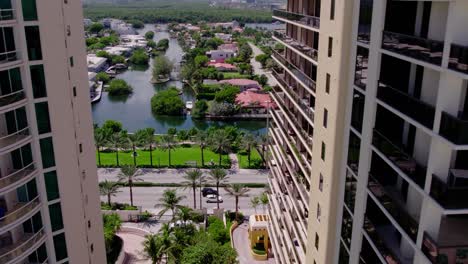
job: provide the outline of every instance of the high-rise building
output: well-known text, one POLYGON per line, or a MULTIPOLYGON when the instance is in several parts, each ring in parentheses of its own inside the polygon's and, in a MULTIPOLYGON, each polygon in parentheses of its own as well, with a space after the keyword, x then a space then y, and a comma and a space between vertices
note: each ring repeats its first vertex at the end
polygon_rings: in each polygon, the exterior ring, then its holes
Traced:
POLYGON ((93 140, 93 131, 88 87, 81 1, 53 0, 42 1, 30 0, 0 0, 0 263, 105 263, 105 252, 98 192, 93 140))
POLYGON ((286 32, 276 32, 275 38, 285 48, 273 54, 281 69, 273 73, 280 83, 273 91, 274 99, 281 108, 273 111, 270 130, 271 142, 270 212, 271 222, 269 228, 273 252, 278 263, 405 263, 466 263, 468 244, 468 184, 468 5, 467 1, 325 0, 289 0, 286 10, 274 10, 274 18, 287 23, 286 32))

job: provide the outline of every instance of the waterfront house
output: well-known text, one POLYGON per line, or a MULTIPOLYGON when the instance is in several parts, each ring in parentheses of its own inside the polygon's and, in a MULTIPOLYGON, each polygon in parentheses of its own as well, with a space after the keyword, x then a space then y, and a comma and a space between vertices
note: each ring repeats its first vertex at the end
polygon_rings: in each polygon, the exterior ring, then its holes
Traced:
POLYGON ((249 89, 253 89, 260 90, 261 88, 261 86, 257 81, 248 79, 229 79, 227 80, 223 80, 219 82, 222 84, 228 84, 239 87, 242 92, 247 90, 249 89))
POLYGON ((87 62, 88 72, 94 72, 96 73, 101 72, 106 70, 108 66, 106 58, 98 57, 94 54, 88 54, 87 57, 87 62))

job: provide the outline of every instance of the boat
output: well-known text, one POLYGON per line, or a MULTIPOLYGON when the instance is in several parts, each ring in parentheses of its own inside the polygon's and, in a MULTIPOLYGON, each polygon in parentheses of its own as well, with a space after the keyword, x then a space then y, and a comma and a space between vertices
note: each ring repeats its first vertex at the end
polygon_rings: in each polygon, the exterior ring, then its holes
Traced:
POLYGON ((187 101, 186 103, 186 107, 189 111, 190 110, 193 108, 193 102, 191 101, 187 101))
POLYGON ((103 83, 104 82, 99 82, 98 81, 97 86, 91 96, 91 103, 95 103, 99 101, 100 101, 101 97, 102 97, 103 83))
POLYGON ((128 68, 128 66, 124 64, 116 64, 116 65, 109 67, 106 71, 107 74, 111 77, 115 77, 117 74, 122 72, 128 68))
POLYGON ((151 83, 156 84, 165 83, 170 81, 171 79, 169 75, 169 77, 167 76, 158 76, 158 78, 156 79, 152 78, 151 81, 151 83))

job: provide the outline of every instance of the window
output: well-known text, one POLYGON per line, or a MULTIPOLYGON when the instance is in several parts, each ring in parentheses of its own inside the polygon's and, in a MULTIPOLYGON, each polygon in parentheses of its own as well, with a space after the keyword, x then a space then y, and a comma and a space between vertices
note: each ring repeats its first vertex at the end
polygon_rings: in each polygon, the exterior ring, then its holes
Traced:
POLYGON ((321 149, 321 158, 324 162, 325 161, 325 157, 326 147, 324 142, 322 142, 321 149))
POLYGON ((323 191, 323 187, 324 179, 322 174, 320 172, 319 179, 319 190, 322 191, 323 191))
POLYGON ((88 227, 89 228, 91 228, 91 221, 89 220, 87 221, 88 227))
POLYGON ((358 41, 365 43, 369 43, 370 39, 371 24, 372 18, 373 0, 361 0, 360 2, 359 17, 358 35, 357 37, 358 41))
POLYGON ((351 126, 355 129, 360 132, 362 132, 363 121, 365 102, 365 98, 364 94, 361 93, 355 90, 354 89, 353 100, 352 111, 351 122, 351 126))
POLYGON ((73 56, 69 58, 70 62, 70 66, 73 67, 74 67, 74 57, 73 56))
POLYGON ((56 261, 59 261, 64 259, 68 257, 66 242, 65 235, 64 233, 60 233, 62 234, 55 235, 53 238, 55 253, 56 257, 56 261))
POLYGON ((94 251, 94 246, 92 243, 90 246, 91 253, 95 252, 94 251))
POLYGON ((31 146, 29 144, 25 146, 15 150, 11 152, 11 159, 13 164, 13 168, 17 170, 21 169, 29 165, 33 162, 31 146))
MULTIPOLYGON (((344 246, 342 242, 340 242, 340 246, 339 259, 338 264, 349 264, 349 254, 344 246)), ((362 261, 362 259, 360 263, 364 263, 362 261)))
POLYGON ((54 232, 58 230, 63 229, 63 221, 61 207, 61 206, 59 202, 54 204, 49 205, 49 210, 50 220, 53 233, 54 232))
POLYGON ((23 16, 25 21, 34 21, 38 19, 37 15, 36 0, 22 0, 22 6, 23 16))
POLYGON ((54 166, 55 166, 55 161, 53 145, 52 139, 53 138, 50 137, 46 138, 40 139, 40 147, 42 159, 43 168, 48 168, 54 166))
POLYGON ((46 188, 47 196, 48 201, 54 200, 59 198, 60 197, 59 192, 59 188, 58 184, 57 175, 56 171, 52 171, 50 172, 44 173, 45 184, 46 188))
POLYGON ((76 97, 77 96, 76 87, 73 87, 73 96, 76 97))
POLYGON ((324 127, 327 128, 328 114, 328 110, 326 109, 324 109, 323 124, 324 127))
POLYGON ((347 169, 346 176, 345 186, 344 201, 345 205, 348 207, 351 212, 354 212, 355 200, 357 185, 357 181, 351 173, 347 169))
POLYGON ((13 61, 17 59, 16 56, 16 48, 14 39, 14 35, 13 28, 11 27, 0 27, 0 54, 2 54, 0 57, 0 61, 13 61))
POLYGON ((82 153, 83 151, 82 144, 79 144, 79 152, 82 153))
POLYGON ((33 95, 35 99, 38 98, 46 97, 47 95, 46 87, 46 83, 43 65, 32 65, 34 66, 30 66, 31 82, 32 80, 33 95))
POLYGON ((335 0, 331 0, 330 15, 330 20, 334 20, 335 14, 335 0))
POLYGON ((366 89, 368 74, 368 62, 369 52, 367 48, 362 47, 358 46, 357 49, 356 59, 355 66, 355 75, 354 84, 359 87, 365 90, 366 89))
POLYGON ((333 42, 333 38, 331 37, 329 37, 328 40, 328 57, 332 57, 333 42))
POLYGON ((343 212, 341 230, 341 235, 342 239, 347 246, 349 247, 351 246, 352 232, 353 224, 353 220, 350 214, 346 208, 343 208, 343 212))
POLYGON ((51 128, 49 116, 49 111, 47 102, 42 102, 40 103, 36 103, 35 105, 36 117, 38 129, 38 133, 41 134, 47 133, 51 132, 51 128))
POLYGON ((320 204, 317 204, 317 219, 320 223, 321 213, 321 209, 320 204))
POLYGON ((319 245, 319 237, 317 233, 315 233, 315 246, 318 251, 319 245))
POLYGON ((327 73, 326 76, 326 82, 325 91, 328 95, 330 92, 330 81, 331 77, 329 73, 327 73))
POLYGON ((22 86, 21 76, 19 68, 15 68, 13 69, 2 71, 0 71, 0 94, 5 95, 19 91, 23 89, 22 86))
POLYGON ((28 56, 29 60, 33 61, 34 60, 42 60, 42 54, 40 36, 39 27, 37 26, 26 26, 25 28, 26 40, 28 52, 28 56))
POLYGON ((347 163, 353 172, 357 174, 358 172, 359 165, 360 149, 360 145, 361 141, 359 137, 351 131, 350 134, 349 139, 348 152, 347 163))

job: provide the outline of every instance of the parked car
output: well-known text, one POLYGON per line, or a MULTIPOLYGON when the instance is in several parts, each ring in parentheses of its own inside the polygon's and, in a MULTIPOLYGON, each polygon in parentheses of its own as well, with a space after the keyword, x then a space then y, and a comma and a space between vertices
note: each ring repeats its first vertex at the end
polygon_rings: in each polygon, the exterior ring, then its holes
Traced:
POLYGON ((218 195, 213 194, 209 194, 205 197, 207 197, 207 203, 218 203, 216 202, 222 203, 223 201, 222 197, 218 195))
POLYGON ((211 188, 206 188, 206 187, 202 189, 202 193, 203 197, 205 197, 210 194, 218 195, 218 193, 215 189, 211 188))

